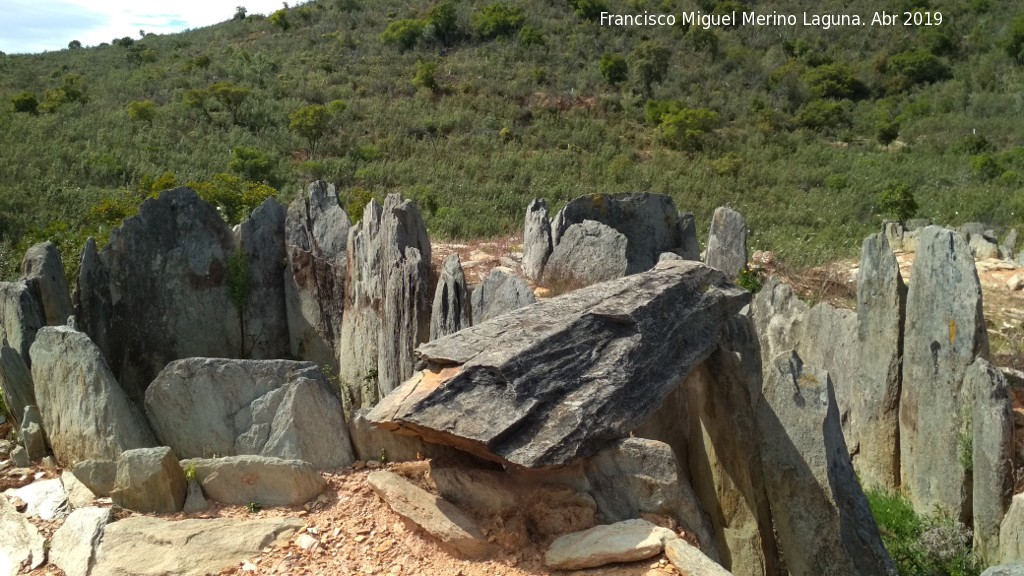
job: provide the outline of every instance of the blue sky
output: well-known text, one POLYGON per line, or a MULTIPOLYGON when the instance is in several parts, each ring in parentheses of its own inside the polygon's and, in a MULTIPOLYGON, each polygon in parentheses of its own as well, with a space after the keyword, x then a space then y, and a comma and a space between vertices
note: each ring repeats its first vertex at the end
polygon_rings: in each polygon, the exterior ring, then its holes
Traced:
POLYGON ((245 6, 250 14, 257 13, 267 14, 282 7, 282 0, 172 0, 168 1, 136 0, 0 0, 0 51, 10 54, 19 53, 32 53, 64 49, 71 40, 77 39, 86 47, 126 36, 138 38, 140 29, 150 33, 164 34, 211 25, 231 18, 239 5, 245 6))

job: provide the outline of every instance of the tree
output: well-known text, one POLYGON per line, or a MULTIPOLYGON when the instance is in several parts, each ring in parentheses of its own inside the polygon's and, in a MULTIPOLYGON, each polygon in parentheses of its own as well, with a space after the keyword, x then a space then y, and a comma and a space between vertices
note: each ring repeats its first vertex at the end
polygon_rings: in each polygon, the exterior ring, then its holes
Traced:
POLYGON ((82 46, 81 42, 76 39, 69 42, 68 47, 69 49, 73 50, 82 48, 82 46))
POLYGON ((249 181, 257 182, 261 182, 269 180, 272 167, 270 155, 257 149, 243 146, 237 146, 232 149, 232 158, 228 164, 228 169, 249 181))
POLYGON ((422 36, 426 27, 426 23, 421 20, 399 20, 390 24, 386 30, 380 36, 381 41, 386 44, 394 44, 398 46, 400 50, 408 50, 413 48, 422 36))
POLYGON ((883 120, 879 122, 876 131, 876 135, 877 141, 888 149, 889 145, 898 137, 901 126, 899 122, 895 120, 883 120))
POLYGON ((616 54, 604 53, 601 57, 599 64, 599 69, 607 84, 611 86, 615 86, 620 84, 628 79, 628 66, 624 57, 616 54))
POLYGON ((144 122, 151 125, 157 114, 155 104, 150 100, 134 101, 129 104, 128 110, 129 120, 144 122))
POLYGON ((247 10, 245 6, 237 6, 235 13, 232 20, 244 20, 247 14, 247 10))
POLYGON ((525 19, 520 7, 494 2, 472 16, 472 24, 475 31, 483 38, 487 39, 510 35, 521 27, 525 19))
POLYGON ((325 106, 311 105, 299 109, 289 115, 289 130, 306 140, 308 145, 308 151, 311 156, 315 153, 319 143, 328 133, 331 127, 331 115, 325 106))
POLYGON ((903 222, 911 218, 917 213, 918 207, 910 186, 904 183, 894 183, 891 187, 879 193, 876 197, 877 205, 879 209, 886 217, 903 222))
POLYGON ((38 107, 39 103, 34 93, 28 92, 22 92, 11 99, 15 112, 27 113, 33 115, 38 115, 38 107))
POLYGON ((671 56, 671 51, 660 43, 653 41, 647 41, 639 45, 632 53, 633 67, 637 74, 640 83, 644 90, 645 95, 650 96, 653 84, 662 82, 667 72, 671 56))
POLYGON ((290 30, 291 24, 288 19, 287 8, 284 8, 273 13, 270 17, 271 23, 279 27, 284 31, 290 30))
POLYGON ((456 7, 451 0, 445 0, 428 11, 426 17, 426 22, 433 35, 440 39, 443 44, 448 45, 458 34, 456 7))
POLYGON ((813 94, 822 98, 858 100, 869 96, 869 90, 862 80, 856 77, 848 67, 840 64, 829 64, 809 69, 804 75, 804 79, 813 94))
POLYGON ((206 119, 212 123, 213 119, 207 104, 211 94, 206 90, 198 89, 194 89, 186 92, 183 98, 183 102, 187 107, 201 111, 206 119))
POLYGON ((546 46, 546 41, 544 35, 539 29, 531 25, 527 25, 520 29, 519 36, 519 42, 525 46, 546 46))
POLYGON ((223 81, 212 85, 208 87, 208 92, 219 102, 230 111, 233 124, 238 124, 238 114, 241 107, 250 94, 251 90, 247 88, 237 86, 228 81, 223 81))

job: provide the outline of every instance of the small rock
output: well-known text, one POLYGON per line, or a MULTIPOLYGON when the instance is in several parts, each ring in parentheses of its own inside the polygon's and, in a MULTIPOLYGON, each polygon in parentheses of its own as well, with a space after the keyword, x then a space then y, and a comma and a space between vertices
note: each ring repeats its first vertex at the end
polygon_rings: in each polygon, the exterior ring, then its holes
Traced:
POLYGON ((1006 283, 1007 289, 1011 291, 1016 291, 1024 289, 1024 274, 1018 273, 1010 278, 1006 283))
POLYGON ((20 468, 24 468, 31 465, 31 460, 29 459, 28 452, 21 446, 17 446, 11 451, 10 455, 15 465, 20 468))
POLYGON ((672 531, 655 525, 645 520, 635 519, 608 525, 597 526, 588 530, 564 535, 555 540, 545 554, 545 565, 553 569, 574 570, 597 567, 618 562, 629 562, 646 559, 661 553, 666 540, 676 537, 672 531))
POLYGON ((79 509, 91 506, 95 496, 84 484, 77 479, 71 471, 66 470, 61 474, 61 479, 64 489, 68 496, 68 500, 72 509, 79 509))
POLYGON ((702 576, 729 576, 731 573, 720 566, 705 555, 701 551, 680 538, 673 538, 665 543, 665 552, 673 566, 682 574, 702 576))
POLYGON ((111 494, 115 504, 137 512, 158 512, 171 513, 180 511, 184 504, 187 486, 184 474, 177 458, 169 447, 130 449, 122 453, 118 460, 115 488, 111 494))
POLYGON ((186 497, 183 509, 184 512, 189 513, 205 510, 209 508, 209 504, 205 497, 199 484, 195 479, 189 479, 186 497))
POLYGON ((309 551, 313 550, 321 544, 316 538, 308 534, 304 533, 298 536, 295 541, 296 545, 304 550, 309 551))
POLYGON ((117 471, 117 466, 116 462, 104 460, 84 460, 75 465, 72 471, 76 478, 98 497, 108 497, 113 489, 117 471))

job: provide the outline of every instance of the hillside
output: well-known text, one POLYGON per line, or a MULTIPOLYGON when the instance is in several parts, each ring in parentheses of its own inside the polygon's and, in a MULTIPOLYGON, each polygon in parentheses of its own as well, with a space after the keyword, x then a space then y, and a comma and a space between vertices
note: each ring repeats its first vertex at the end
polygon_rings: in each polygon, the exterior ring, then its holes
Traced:
POLYGON ((335 0, 308 3, 265 17, 226 14, 220 25, 173 35, 118 39, 111 44, 35 55, 0 55, 0 274, 12 278, 24 248, 47 237, 58 243, 74 277, 79 249, 89 234, 101 238, 146 196, 175 184, 194 183, 234 221, 269 193, 287 202, 302 183, 316 177, 336 182, 344 203, 356 206, 396 190, 419 201, 432 236, 443 239, 489 237, 520 229, 524 207, 533 197, 545 197, 554 210, 581 193, 639 191, 670 194, 681 209, 695 212, 702 235, 714 207, 728 203, 748 216, 751 249, 773 249, 781 260, 800 267, 851 255, 881 220, 875 194, 903 182, 915 193, 920 215, 950 225, 975 220, 999 227, 1024 226, 1024 196, 1019 194, 1024 153, 1016 128, 1023 74, 1013 54, 1016 7, 987 0, 903 0, 893 7, 861 0, 824 2, 815 9, 821 14, 860 14, 868 22, 875 10, 942 12, 942 26, 735 26, 624 27, 600 26, 598 13, 775 12, 803 15, 801 2, 595 0, 549 3, 537 0, 426 2, 335 0))

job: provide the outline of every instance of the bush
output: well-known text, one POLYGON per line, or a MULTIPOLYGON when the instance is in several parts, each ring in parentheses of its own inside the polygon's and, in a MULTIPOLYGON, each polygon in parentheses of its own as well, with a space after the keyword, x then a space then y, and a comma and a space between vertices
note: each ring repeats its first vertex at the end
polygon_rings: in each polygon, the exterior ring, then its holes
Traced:
POLYGON ((744 266, 739 272, 737 279, 737 285, 755 294, 761 290, 763 284, 762 271, 758 268, 752 268, 749 266, 744 266))
POLYGON ((524 46, 545 46, 546 42, 543 33, 538 28, 528 25, 522 28, 519 33, 519 42, 524 46))
POLYGON ((150 100, 133 101, 129 104, 128 111, 129 120, 144 122, 151 125, 157 114, 156 105, 150 100))
POLYGON ((317 105, 302 107, 289 115, 289 130, 306 140, 308 144, 308 151, 310 155, 314 155, 321 139, 328 134, 331 128, 331 116, 326 107, 317 105))
POLYGON ((68 49, 73 50, 81 49, 82 47, 82 43, 76 39, 71 41, 70 41, 68 45, 68 49))
POLYGON ((419 20, 401 20, 391 23, 385 31, 380 36, 381 41, 386 44, 393 44, 398 46, 402 50, 408 50, 413 48, 422 36, 426 27, 426 22, 419 20))
POLYGON ((521 27, 525 19, 521 9, 515 6, 494 2, 472 16, 472 25, 475 32, 483 38, 487 39, 510 35, 521 27))
POLYGON ((828 128, 836 128, 849 123, 843 108, 840 103, 822 99, 817 99, 809 102, 800 109, 796 116, 797 123, 805 127, 817 130, 828 128))
POLYGON ((885 71, 893 76, 890 86, 890 91, 899 92, 904 91, 917 84, 938 82, 953 77, 950 68, 936 56, 924 49, 906 51, 888 58, 885 65, 885 71))
POLYGON ((273 13, 270 17, 270 22, 283 30, 281 31, 289 31, 291 24, 288 18, 288 14, 287 9, 282 9, 273 13))
POLYGON ((604 78, 606 83, 611 86, 617 86, 628 79, 628 66, 625 58, 619 55, 615 54, 604 53, 601 57, 599 64, 599 70, 604 78))
POLYGON ((235 12, 233 16, 233 20, 245 20, 247 14, 247 10, 245 6, 237 6, 235 12))
POLYGON ((1003 168, 999 161, 988 153, 983 153, 971 157, 970 162, 970 168, 972 173, 983 180, 990 180, 997 177, 1003 172, 1003 168))
POLYGON ((34 93, 28 92, 22 92, 11 99, 15 112, 28 113, 28 114, 37 115, 39 103, 34 93))
POLYGON ((632 67, 638 76, 638 80, 647 95, 651 95, 652 85, 663 81, 669 66, 672 53, 666 46, 654 41, 647 41, 639 45, 632 53, 632 67))
POLYGON ((273 168, 270 155, 257 149, 243 146, 237 146, 232 149, 232 157, 227 166, 229 170, 238 174, 249 181, 262 182, 269 180, 271 172, 273 168))
POLYGON ((576 14, 583 18, 590 20, 595 20, 599 18, 601 13, 607 11, 608 8, 606 0, 571 0, 570 4, 573 6, 576 14))
POLYGON ((821 98, 842 99, 851 99, 855 100, 865 98, 870 94, 867 87, 860 79, 856 77, 848 67, 838 64, 829 64, 810 69, 804 74, 804 78, 812 93, 821 98))
POLYGON ((426 23, 429 27, 433 35, 442 41, 446 45, 452 42, 458 34, 457 17, 456 8, 454 4, 451 0, 445 0, 428 11, 426 17, 426 23))
POLYGON ((672 148, 689 152, 694 152, 701 149, 704 143, 706 134, 718 126, 720 122, 720 116, 715 112, 704 108, 693 110, 684 108, 676 112, 663 115, 661 121, 660 128, 662 141, 672 148))
POLYGON ((199 182, 192 182, 188 184, 203 200, 215 206, 228 224, 233 225, 238 224, 249 216, 251 212, 268 198, 275 197, 278 192, 267 185, 251 182, 247 182, 237 177, 225 174, 217 174, 210 180, 199 182))
POLYGON ((904 183, 896 183, 889 188, 879 193, 876 197, 877 206, 880 212, 890 219, 904 222, 914 217, 918 209, 918 205, 910 186, 904 183))
POLYGON ((1013 20, 1010 29, 1009 35, 1005 41, 1006 51, 1009 57, 1013 58, 1018 64, 1024 64, 1024 13, 1013 20))
POLYGON ((436 73, 437 65, 434 61, 425 63, 421 61, 417 63, 417 71, 411 83, 416 87, 434 91, 439 87, 436 80, 436 73))

